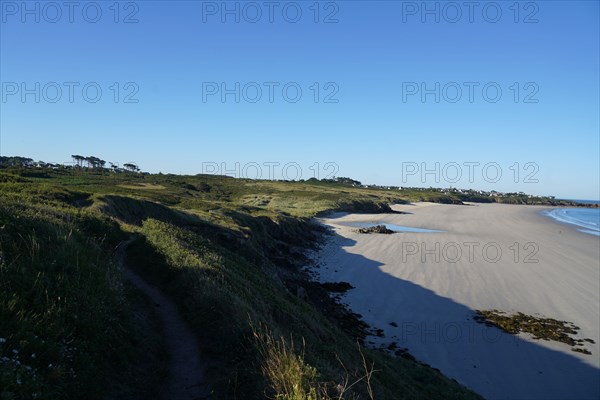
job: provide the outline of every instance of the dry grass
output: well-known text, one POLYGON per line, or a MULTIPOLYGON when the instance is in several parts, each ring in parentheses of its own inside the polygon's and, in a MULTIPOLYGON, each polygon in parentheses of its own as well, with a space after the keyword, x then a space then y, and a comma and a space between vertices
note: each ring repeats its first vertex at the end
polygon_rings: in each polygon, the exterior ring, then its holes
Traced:
POLYGON ((353 377, 338 356, 338 360, 345 373, 340 383, 332 382, 322 382, 317 370, 306 362, 304 353, 305 343, 302 339, 302 351, 298 351, 295 347, 293 337, 287 341, 282 337, 276 338, 263 326, 257 329, 253 325, 253 334, 258 344, 260 352, 263 358, 262 372, 270 383, 271 394, 270 398, 277 400, 328 400, 359 399, 360 397, 351 390, 358 384, 365 385, 369 400, 375 399, 371 381, 375 371, 374 364, 367 361, 359 345, 357 345, 362 361, 363 373, 353 377))

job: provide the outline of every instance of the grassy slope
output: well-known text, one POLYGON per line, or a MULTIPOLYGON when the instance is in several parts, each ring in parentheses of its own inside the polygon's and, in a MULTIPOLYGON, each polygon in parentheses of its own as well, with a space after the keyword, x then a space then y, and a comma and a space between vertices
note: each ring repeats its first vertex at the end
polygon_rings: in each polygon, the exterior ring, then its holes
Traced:
POLYGON ((140 329, 130 311, 136 296, 127 295, 119 269, 112 263, 112 250, 117 242, 132 232, 138 239, 128 250, 128 263, 171 295, 196 333, 210 362, 216 398, 261 398, 280 395, 284 398, 327 398, 339 394, 340 383, 362 380, 346 392, 344 398, 369 398, 371 389, 376 399, 415 398, 473 398, 477 396, 428 367, 403 358, 392 358, 380 352, 358 348, 356 342, 323 316, 310 303, 295 295, 293 283, 301 279, 297 268, 304 260, 298 248, 314 246, 319 236, 308 218, 329 209, 384 211, 388 203, 416 200, 454 201, 437 193, 407 193, 333 185, 237 180, 212 176, 118 175, 88 172, 48 171, 35 174, 16 170, 0 173, 0 318, 0 338, 7 339, 0 347, 0 392, 16 394, 35 391, 46 398, 82 398, 116 377, 110 370, 123 371, 121 381, 135 378, 127 365, 148 363, 133 345, 140 329), (376 371, 368 383, 363 377, 373 364, 376 371), (21 366, 15 369, 15 349, 21 366))
POLYGON ((112 258, 112 250, 122 234, 118 225, 107 217, 73 207, 83 196, 55 185, 23 182, 0 184, 0 339, 0 399, 22 399, 102 398, 105 380, 111 378, 114 397, 132 390, 142 393, 159 371, 142 368, 138 373, 148 375, 148 382, 137 382, 128 366, 132 359, 144 361, 143 365, 151 367, 152 361, 143 359, 154 355, 137 353, 134 346, 156 346, 157 338, 145 337, 141 327, 131 317, 131 304, 144 301, 124 283, 120 273, 112 258), (119 371, 119 379, 113 371, 119 371))

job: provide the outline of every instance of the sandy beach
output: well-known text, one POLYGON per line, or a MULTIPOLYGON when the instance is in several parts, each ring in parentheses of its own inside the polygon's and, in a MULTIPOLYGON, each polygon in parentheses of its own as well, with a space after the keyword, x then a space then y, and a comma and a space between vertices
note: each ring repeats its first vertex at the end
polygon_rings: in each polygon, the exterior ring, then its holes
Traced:
POLYGON ((411 354, 490 399, 598 399, 600 393, 600 238, 579 232, 575 226, 558 223, 540 213, 545 207, 491 204, 453 205, 419 203, 410 205, 398 205, 393 208, 409 214, 337 214, 320 220, 333 229, 334 235, 319 254, 319 279, 324 282, 349 281, 355 288, 344 294, 343 301, 373 327, 383 329, 385 337, 368 337, 374 347, 396 343, 398 347, 407 348, 411 354), (592 339, 595 343, 586 343, 584 347, 591 355, 573 352, 568 344, 534 339, 527 334, 510 335, 472 320, 476 309, 517 312, 572 322, 581 329, 575 337, 592 339), (357 222, 383 222, 397 225, 438 230, 444 232, 380 234, 360 234, 345 224, 357 222))

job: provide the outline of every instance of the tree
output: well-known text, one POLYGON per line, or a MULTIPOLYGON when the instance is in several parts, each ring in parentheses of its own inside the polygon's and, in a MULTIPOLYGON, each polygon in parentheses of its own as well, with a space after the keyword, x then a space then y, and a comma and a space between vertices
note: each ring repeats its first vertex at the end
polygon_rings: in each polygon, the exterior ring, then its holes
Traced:
POLYGON ((94 169, 103 168, 105 167, 106 161, 94 156, 90 156, 84 158, 87 163, 88 163, 88 167, 90 167, 94 169))
POLYGON ((5 167, 15 167, 13 166, 29 167, 33 166, 34 161, 30 158, 23 157, 17 156, 13 156, 9 157, 0 157, 0 166, 5 167))
POLYGON ((134 163, 127 163, 123 165, 125 169, 126 169, 132 172, 137 172, 140 170, 136 164, 134 163))
POLYGON ((106 163, 106 161, 98 158, 97 157, 93 157, 94 161, 94 168, 97 168, 102 169, 105 167, 106 163))
POLYGON ((83 162, 85 159, 85 157, 78 155, 73 155, 71 156, 78 167, 82 167, 83 166, 83 162))
POLYGON ((337 182, 343 184, 355 186, 361 186, 361 182, 350 178, 344 177, 339 177, 335 178, 336 183, 337 182))

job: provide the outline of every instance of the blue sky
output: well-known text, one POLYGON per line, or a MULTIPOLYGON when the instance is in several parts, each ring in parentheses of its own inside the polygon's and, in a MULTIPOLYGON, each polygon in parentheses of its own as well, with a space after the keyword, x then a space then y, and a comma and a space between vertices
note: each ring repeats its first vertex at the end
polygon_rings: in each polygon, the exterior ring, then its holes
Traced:
POLYGON ((226 2, 229 10, 239 9, 239 23, 234 14, 224 14, 223 2, 177 1, 99 2, 76 2, 71 15, 62 3, 27 2, 28 14, 20 2, 1 1, 0 61, 2 86, 0 154, 21 155, 52 162, 70 161, 70 154, 95 155, 108 161, 137 162, 143 170, 152 172, 197 173, 223 167, 235 175, 256 177, 255 163, 261 166, 263 179, 268 177, 268 162, 276 178, 323 176, 333 173, 371 183, 405 186, 447 186, 556 195, 565 198, 600 198, 599 54, 599 2, 587 1, 492 2, 481 2, 471 11, 461 2, 426 2, 429 13, 424 13, 423 2, 365 1, 318 2, 310 1, 272 3, 272 22, 265 2, 226 2), (239 103, 232 92, 221 98, 221 83, 234 92, 239 82, 239 103), (440 172, 422 175, 423 168, 435 171, 437 164, 440 172), (470 161, 474 166, 472 183, 468 178, 470 161), (97 87, 103 94, 93 103, 97 87), (73 102, 69 98, 69 84, 73 89, 73 102), (303 93, 293 102, 298 87, 303 93), (269 98, 269 87, 273 88, 273 102, 269 98), (432 91, 422 98, 422 88, 432 91), (455 179, 459 165, 462 178, 455 179), (256 101, 258 86, 263 95, 256 101), (87 83, 87 97, 81 92, 87 83))

